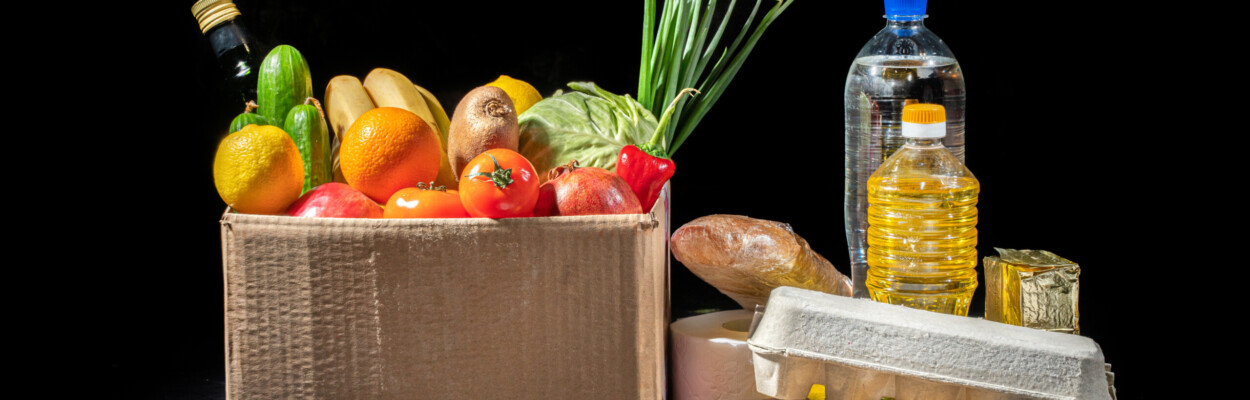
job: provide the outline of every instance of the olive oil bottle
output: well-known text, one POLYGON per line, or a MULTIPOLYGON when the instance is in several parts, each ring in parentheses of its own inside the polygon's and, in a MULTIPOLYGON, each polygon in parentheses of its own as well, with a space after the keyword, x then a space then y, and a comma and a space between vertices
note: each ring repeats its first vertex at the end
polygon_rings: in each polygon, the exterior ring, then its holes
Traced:
POLYGON ((967 315, 973 292, 977 286, 976 265, 978 180, 941 142, 946 133, 946 111, 940 104, 914 104, 903 107, 902 134, 905 144, 868 178, 867 241, 867 261, 869 266, 866 283, 871 298, 876 301, 949 314, 967 315))
POLYGON ((241 14, 231 0, 199 0, 190 8, 201 30, 208 40, 225 78, 226 90, 239 93, 243 102, 256 100, 257 78, 260 63, 266 52, 238 19, 241 14))

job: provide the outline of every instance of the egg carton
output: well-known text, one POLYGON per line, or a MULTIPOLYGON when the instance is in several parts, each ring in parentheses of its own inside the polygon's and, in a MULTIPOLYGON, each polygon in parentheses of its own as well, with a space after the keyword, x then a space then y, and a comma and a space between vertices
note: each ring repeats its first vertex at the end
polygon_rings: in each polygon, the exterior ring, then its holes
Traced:
POLYGON ((828 399, 954 399, 1114 399, 1113 376, 1098 345, 1088 337, 1037 330, 978 319, 937 313, 788 287, 774 289, 765 308, 757 308, 747 341, 752 353, 758 392, 780 399, 806 399, 812 384, 824 384, 828 399))

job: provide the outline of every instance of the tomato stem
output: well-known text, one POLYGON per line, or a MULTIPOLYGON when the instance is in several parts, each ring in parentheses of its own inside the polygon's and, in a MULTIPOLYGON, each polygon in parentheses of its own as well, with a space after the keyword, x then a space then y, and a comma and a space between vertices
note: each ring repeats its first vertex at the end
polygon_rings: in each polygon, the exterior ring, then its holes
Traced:
POLYGON ((417 182, 416 187, 422 190, 430 190, 435 191, 446 192, 446 186, 434 186, 434 182, 432 181, 428 183, 424 182, 417 182))
POLYGON ((491 158, 494 164, 495 170, 488 172, 480 172, 464 176, 466 178, 470 178, 480 176, 488 177, 498 188, 503 189, 514 182, 511 176, 512 168, 502 169, 502 168, 495 157, 490 154, 485 154, 491 158))

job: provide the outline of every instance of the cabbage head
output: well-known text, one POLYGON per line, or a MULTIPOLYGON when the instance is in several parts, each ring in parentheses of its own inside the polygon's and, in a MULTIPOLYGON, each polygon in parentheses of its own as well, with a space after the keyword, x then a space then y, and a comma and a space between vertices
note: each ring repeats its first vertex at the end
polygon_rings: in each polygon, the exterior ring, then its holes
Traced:
POLYGON ((657 119, 652 113, 628 95, 620 96, 608 92, 591 82, 572 82, 567 85, 575 91, 565 93, 560 91, 540 101, 518 117, 520 127, 519 152, 530 161, 541 178, 545 181, 547 171, 576 159, 580 166, 593 166, 613 171, 620 150, 627 145, 641 145, 650 140, 657 126, 657 119))

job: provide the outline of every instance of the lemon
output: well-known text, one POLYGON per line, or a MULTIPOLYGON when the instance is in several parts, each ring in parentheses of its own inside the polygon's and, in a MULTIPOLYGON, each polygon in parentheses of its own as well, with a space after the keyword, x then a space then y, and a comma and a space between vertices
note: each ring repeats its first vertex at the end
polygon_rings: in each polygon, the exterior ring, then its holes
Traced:
POLYGON ((303 162, 296 144, 282 129, 274 126, 249 125, 227 136, 219 145, 213 165, 214 180, 218 193, 225 203, 238 212, 252 214, 280 214, 301 195, 304 181, 303 162))
POLYGON ((506 75, 501 75, 494 81, 486 85, 500 88, 506 93, 513 102, 514 107, 518 116, 528 109, 543 98, 539 92, 531 85, 524 81, 515 79, 506 75))

